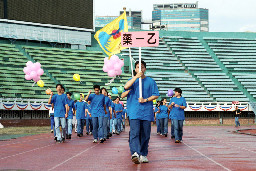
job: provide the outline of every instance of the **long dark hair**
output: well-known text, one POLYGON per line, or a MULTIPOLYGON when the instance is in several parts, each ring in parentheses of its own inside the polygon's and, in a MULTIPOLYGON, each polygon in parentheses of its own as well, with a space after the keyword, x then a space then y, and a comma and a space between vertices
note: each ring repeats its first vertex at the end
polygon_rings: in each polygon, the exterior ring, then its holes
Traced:
POLYGON ((160 106, 163 105, 163 101, 167 98, 162 98, 160 104, 160 106))
POLYGON ((157 101, 156 106, 157 107, 161 106, 160 105, 159 102, 161 101, 157 101))

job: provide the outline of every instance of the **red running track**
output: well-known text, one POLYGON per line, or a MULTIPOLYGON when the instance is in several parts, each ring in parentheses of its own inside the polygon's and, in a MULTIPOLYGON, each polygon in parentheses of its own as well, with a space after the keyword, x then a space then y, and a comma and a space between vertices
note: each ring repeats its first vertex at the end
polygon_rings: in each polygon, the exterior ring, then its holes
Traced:
MULTIPOLYGON (((98 143, 93 145, 92 140, 92 135, 86 135, 80 138, 73 135, 72 140, 68 140, 64 143, 58 144, 53 141, 52 134, 43 134, 23 137, 6 141, 0 141, 0 170, 12 169, 31 170, 119 170, 182 170, 256 170, 256 136, 232 133, 237 129, 230 126, 184 126, 184 140, 182 144, 176 144, 168 137, 163 137, 156 134, 156 127, 152 127, 152 132, 149 147, 149 156, 148 154, 149 163, 136 165, 131 162, 128 141, 128 129, 119 135, 115 135, 103 144, 98 143)), ((256 126, 246 127, 245 126, 238 129, 253 128, 255 130, 256 126)))

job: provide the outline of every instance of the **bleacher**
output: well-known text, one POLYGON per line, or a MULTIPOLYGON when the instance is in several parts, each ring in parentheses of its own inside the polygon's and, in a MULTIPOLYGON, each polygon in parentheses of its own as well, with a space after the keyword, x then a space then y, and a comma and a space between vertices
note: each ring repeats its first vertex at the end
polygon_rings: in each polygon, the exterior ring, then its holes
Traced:
MULTIPOLYGON (((183 90, 183 96, 190 102, 226 102, 237 101, 246 102, 250 101, 255 102, 256 92, 256 34, 252 33, 200 33, 178 32, 170 32, 160 31, 160 43, 158 47, 142 48, 142 58, 147 64, 147 75, 155 79, 158 85, 161 97, 167 97, 167 90, 179 87, 183 90)), ((125 71, 120 78, 116 78, 114 82, 109 86, 105 86, 111 79, 102 70, 105 55, 98 49, 98 45, 93 44, 88 50, 75 50, 64 48, 57 48, 22 45, 20 49, 17 45, 4 43, 0 43, 0 88, 1 98, 27 98, 32 99, 39 98, 43 99, 49 97, 44 93, 47 88, 55 89, 55 83, 62 83, 68 91, 80 93, 85 93, 89 91, 95 83, 105 87, 110 91, 114 87, 118 87, 124 84, 131 75, 129 67, 129 53, 128 49, 123 50, 120 57, 125 59, 125 71), (35 62, 40 62, 45 72, 41 79, 45 82, 45 86, 41 88, 36 85, 32 87, 33 81, 26 81, 24 78, 23 68, 28 60, 35 62), (81 78, 80 82, 73 81, 73 74, 79 74, 81 78)), ((131 48, 132 56, 135 60, 138 60, 139 52, 138 48, 131 48)))
POLYGON ((207 52, 205 48, 203 47, 201 42, 196 38, 185 38, 181 37, 171 36, 170 37, 166 36, 167 37, 163 37, 163 38, 166 43, 170 48, 171 52, 176 55, 181 62, 191 71, 198 71, 196 70, 205 71, 220 71, 221 69, 207 52))
MULTIPOLYGON (((192 102, 197 101, 210 101, 210 102, 214 101, 212 97, 211 98, 204 89, 204 88, 200 86, 196 80, 192 76, 185 72, 185 68, 174 54, 171 53, 167 46, 161 39, 158 47, 142 48, 142 58, 147 64, 147 75, 155 79, 158 86, 161 97, 166 97, 167 91, 174 88, 179 87, 183 90, 183 95, 187 100, 192 102)), ((138 60, 138 48, 131 48, 132 57, 136 60, 138 60)), ((128 58, 129 56, 129 50, 123 50, 122 55, 128 58)))
POLYGON ((88 91, 93 89, 93 85, 96 84, 103 86, 111 92, 112 87, 119 86, 123 85, 124 81, 128 80, 129 74, 123 73, 120 78, 116 78, 115 83, 113 83, 109 86, 104 85, 110 81, 110 79, 107 75, 107 73, 102 72, 102 68, 104 64, 104 60, 105 56, 102 52, 96 51, 75 50, 67 49, 53 48, 49 48, 29 47, 25 46, 24 49, 35 61, 40 62, 56 81, 64 85, 67 90, 75 93, 87 93, 88 91), (73 74, 80 74, 80 82, 75 82, 73 79, 73 74))
POLYGON ((240 91, 239 92, 238 88, 230 78, 224 73, 214 72, 216 73, 202 73, 196 72, 198 73, 194 73, 214 98, 215 98, 217 102, 221 102, 240 101, 242 102, 247 101, 247 103, 249 99, 240 91))
MULTIPOLYGON (((182 65, 173 54, 172 54, 164 43, 161 40, 158 47, 146 47, 142 48, 141 53, 142 51, 142 58, 147 64, 147 69, 152 70, 156 70, 160 69, 166 71, 172 71, 170 70, 177 71, 184 71, 185 68, 182 65)), ((131 53, 133 58, 137 60, 138 58, 139 52, 138 48, 131 48, 131 53)), ((122 51, 122 55, 127 58, 129 58, 129 53, 128 49, 126 49, 122 51)))
MULTIPOLYGON (((25 67, 26 63, 29 60, 19 51, 20 50, 14 46, 16 45, 4 44, 0 44, 0 57, 1 61, 0 68, 0 93, 2 98, 44 98, 49 97, 45 95, 44 89, 41 88, 36 85, 32 86, 33 85, 33 81, 27 81, 24 79, 24 75, 23 68, 25 67)), ((41 77, 42 80, 44 80, 46 86, 52 87, 55 83, 44 73, 41 77)))
POLYGON ((242 38, 236 39, 238 38, 228 38, 230 39, 224 38, 215 39, 213 40, 212 38, 210 39, 205 38, 206 42, 208 42, 209 47, 213 50, 216 55, 225 66, 227 69, 233 72, 240 71, 247 71, 251 72, 252 71, 256 71, 256 40, 250 40, 242 38))

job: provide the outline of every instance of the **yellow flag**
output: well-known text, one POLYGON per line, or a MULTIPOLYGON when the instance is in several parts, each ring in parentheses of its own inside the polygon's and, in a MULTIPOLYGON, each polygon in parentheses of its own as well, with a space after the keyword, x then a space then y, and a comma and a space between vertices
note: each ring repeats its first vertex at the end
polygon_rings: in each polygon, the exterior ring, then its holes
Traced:
POLYGON ((124 13, 110 23, 108 24, 100 30, 96 32, 95 36, 94 36, 97 41, 106 54, 109 56, 120 53, 120 51, 126 48, 121 46, 121 32, 128 32, 128 27, 126 15, 126 11, 124 11, 124 13))

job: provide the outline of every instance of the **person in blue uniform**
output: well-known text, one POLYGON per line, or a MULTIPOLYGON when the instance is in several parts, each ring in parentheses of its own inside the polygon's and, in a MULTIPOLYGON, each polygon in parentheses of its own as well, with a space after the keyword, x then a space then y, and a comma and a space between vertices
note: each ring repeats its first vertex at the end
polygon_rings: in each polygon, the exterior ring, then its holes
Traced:
POLYGON ((160 114, 158 112, 159 109, 158 109, 160 105, 160 101, 157 101, 157 103, 154 110, 155 114, 156 123, 157 129, 157 134, 159 135, 161 133, 160 122, 160 117, 159 119, 160 114))
POLYGON ((91 111, 93 126, 93 136, 94 138, 93 143, 97 143, 99 137, 100 143, 102 143, 104 142, 103 131, 103 122, 105 114, 107 114, 105 102, 105 96, 102 94, 100 94, 100 86, 98 85, 94 85, 94 94, 91 94, 91 89, 85 99, 85 101, 88 101, 91 105, 91 111))
POLYGON ((159 97, 159 92, 155 80, 145 75, 146 69, 146 63, 143 61, 141 61, 141 72, 139 72, 139 64, 138 60, 135 64, 135 68, 136 76, 128 80, 124 87, 125 90, 131 90, 127 95, 127 107, 129 115, 130 121, 130 141, 129 143, 131 155, 131 159, 135 164, 143 163, 147 163, 148 161, 147 157, 148 153, 148 146, 150 137, 151 129, 151 122, 154 121, 153 105, 153 101, 159 97), (143 79, 142 80, 142 97, 140 97, 139 88, 139 78, 143 79))
POLYGON ((67 122, 66 127, 67 127, 66 130, 66 139, 71 139, 72 131, 72 125, 73 115, 75 112, 75 107, 74 100, 71 99, 72 93, 68 92, 65 94, 67 95, 69 108, 68 116, 66 116, 66 124, 67 122))
POLYGON ((87 103, 83 101, 83 99, 82 95, 80 95, 80 99, 79 101, 75 103, 76 116, 77 124, 77 135, 78 137, 82 137, 83 136, 83 132, 85 124, 85 118, 86 120, 85 113, 87 107, 87 103))
POLYGON ((112 111, 110 115, 111 115, 109 127, 109 137, 112 137, 113 123, 114 108, 114 103, 111 99, 112 98, 110 93, 108 93, 108 97, 109 97, 111 101, 111 111, 112 111))
POLYGON ((86 114, 86 132, 87 130, 86 134, 88 135, 91 135, 92 133, 93 127, 92 122, 91 111, 91 107, 90 103, 88 103, 85 111, 86 112, 85 116, 86 114))
POLYGON ((114 108, 115 110, 117 122, 117 130, 116 134, 119 135, 121 131, 122 117, 123 108, 122 104, 118 103, 120 102, 120 98, 118 96, 115 101, 116 102, 115 104, 115 108, 114 108))
POLYGON ((125 129, 125 122, 127 111, 126 107, 125 109, 124 106, 125 105, 121 105, 123 106, 122 119, 121 131, 124 131, 125 129))
POLYGON ((64 141, 65 141, 66 129, 66 120, 65 116, 67 116, 69 109, 68 103, 68 99, 66 95, 62 93, 63 86, 61 84, 57 84, 56 86, 57 94, 53 95, 53 93, 52 91, 48 102, 48 104, 53 104, 54 108, 54 118, 56 135, 57 139, 56 142, 60 143, 64 141), (62 131, 60 131, 60 126, 62 127, 62 131))
POLYGON ((184 109, 188 106, 187 105, 185 98, 181 96, 182 94, 182 90, 179 88, 175 88, 174 93, 175 91, 175 97, 172 98, 169 104, 169 108, 172 108, 171 114, 172 114, 174 128, 175 142, 176 143, 180 143, 182 142, 183 130, 183 123, 185 119, 184 109))
POLYGON ((160 116, 159 115, 160 120, 158 121, 160 121, 161 135, 165 136, 166 138, 168 134, 168 112, 169 110, 166 104, 167 104, 167 99, 165 98, 161 100, 158 112, 160 116))
POLYGON ((100 93, 104 95, 105 97, 105 103, 107 112, 108 113, 104 115, 103 126, 103 138, 105 142, 106 140, 109 136, 109 131, 108 127, 109 129, 110 119, 110 115, 112 112, 112 106, 111 108, 112 103, 111 99, 108 97, 108 93, 106 89, 107 88, 102 87, 104 88, 101 88, 100 93))

